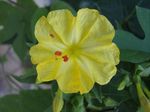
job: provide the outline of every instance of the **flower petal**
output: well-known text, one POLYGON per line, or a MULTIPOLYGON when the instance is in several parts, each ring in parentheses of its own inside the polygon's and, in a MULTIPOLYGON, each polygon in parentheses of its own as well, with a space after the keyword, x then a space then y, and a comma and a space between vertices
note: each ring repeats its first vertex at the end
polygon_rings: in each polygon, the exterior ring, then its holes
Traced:
POLYGON ((89 73, 80 67, 78 63, 75 62, 75 60, 70 59, 68 62, 64 63, 65 64, 61 66, 58 73, 57 72, 57 76, 56 79, 61 90, 66 93, 71 93, 80 92, 82 95, 82 93, 86 93, 90 91, 93 86, 94 83, 91 77, 89 77, 89 73))
POLYGON ((84 64, 86 68, 89 73, 93 76, 94 82, 96 82, 100 84, 101 85, 107 84, 110 80, 116 73, 116 68, 114 64, 110 63, 109 62, 105 63, 102 62, 102 63, 95 60, 89 59, 89 57, 84 56, 80 56, 79 59, 81 60, 80 65, 82 62, 83 66, 84 64))
POLYGON ((33 64, 37 64, 45 60, 46 60, 51 57, 52 53, 51 53, 50 49, 44 47, 40 44, 36 44, 38 45, 34 45, 33 48, 32 46, 29 52, 30 56, 31 56, 31 60, 33 64))
POLYGON ((71 35, 72 37, 72 31, 75 17, 74 19, 74 17, 70 11, 66 9, 62 10, 58 10, 52 11, 48 14, 47 18, 49 23, 57 33, 61 39, 66 45, 69 44, 70 40, 71 35))
POLYGON ((105 16, 101 15, 100 14, 97 18, 97 19, 86 36, 82 41, 81 43, 84 44, 85 47, 91 47, 93 44, 93 46, 98 45, 102 45, 100 46, 104 45, 111 44, 115 34, 115 31, 112 25, 105 16))
POLYGON ((76 28, 74 34, 75 32, 75 36, 73 40, 76 44, 77 43, 85 37, 86 37, 86 36, 90 30, 97 19, 99 15, 99 12, 97 10, 85 8, 84 9, 80 9, 77 14, 76 21, 76 28))
POLYGON ((50 59, 50 60, 45 61, 37 65, 37 68, 36 66, 38 76, 37 77, 38 82, 41 82, 54 80, 56 75, 57 71, 59 68, 61 61, 57 60, 50 59))
POLYGON ((92 68, 94 72, 93 71, 95 81, 101 85, 104 85, 108 83, 116 73, 117 71, 116 67, 113 65, 109 63, 103 64, 98 63, 96 64, 93 60, 93 63, 90 63, 94 66, 92 68))
POLYGON ((56 33, 48 22, 46 18, 44 16, 40 18, 36 24, 35 29, 35 35, 38 41, 46 47, 51 48, 52 51, 53 49, 56 50, 62 48, 66 47, 65 46, 62 42, 60 38, 56 33))
POLYGON ((112 63, 113 65, 117 65, 119 62, 119 57, 120 53, 118 47, 113 43, 108 45, 103 46, 99 45, 96 45, 92 47, 84 48, 84 52, 81 53, 86 56, 90 59, 94 60, 98 62, 105 63, 112 63))

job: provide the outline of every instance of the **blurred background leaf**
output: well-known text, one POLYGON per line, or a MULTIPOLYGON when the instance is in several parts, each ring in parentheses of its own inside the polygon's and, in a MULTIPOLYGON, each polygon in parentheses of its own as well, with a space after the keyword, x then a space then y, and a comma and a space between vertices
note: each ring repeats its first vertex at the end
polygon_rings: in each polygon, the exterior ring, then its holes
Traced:
POLYGON ((36 81, 37 74, 35 68, 34 67, 32 68, 27 68, 29 69, 25 70, 25 74, 24 72, 21 76, 14 76, 16 75, 13 76, 17 81, 25 83, 35 83, 36 81))
POLYGON ((7 41, 15 36, 18 30, 20 22, 22 18, 19 11, 14 7, 9 4, 2 1, 0 1, 0 26, 2 27, 0 31, 0 37, 1 35, 0 39, 0 43, 6 42, 7 41))
POLYGON ((148 9, 142 8, 137 6, 136 8, 137 14, 138 19, 145 33, 145 38, 142 40, 141 40, 135 36, 133 34, 126 31, 121 30, 117 30, 115 40, 114 40, 121 49, 124 49, 122 50, 121 51, 121 58, 123 61, 127 61, 137 63, 149 60, 150 58, 150 43, 149 45, 150 39, 150 30, 147 29, 150 29, 150 10, 148 9))
POLYGON ((0 99, 0 111, 5 112, 44 112, 44 110, 45 110, 52 104, 51 100, 52 102, 52 96, 51 98, 50 90, 31 90, 29 91, 21 91, 19 95, 9 95, 4 97, 0 99))
POLYGON ((54 0, 54 2, 52 2, 50 9, 51 10, 65 9, 69 9, 72 13, 72 14, 76 15, 76 11, 72 8, 74 7, 72 7, 67 3, 63 1, 59 0, 54 0))

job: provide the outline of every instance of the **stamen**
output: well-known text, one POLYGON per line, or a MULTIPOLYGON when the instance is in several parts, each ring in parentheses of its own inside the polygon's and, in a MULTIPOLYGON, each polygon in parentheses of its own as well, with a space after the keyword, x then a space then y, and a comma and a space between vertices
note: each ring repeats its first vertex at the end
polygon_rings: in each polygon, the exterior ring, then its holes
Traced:
POLYGON ((57 56, 61 56, 62 54, 62 52, 60 51, 56 51, 55 54, 57 56))
POLYGON ((68 57, 67 55, 66 55, 62 57, 64 62, 67 62, 69 58, 68 57))

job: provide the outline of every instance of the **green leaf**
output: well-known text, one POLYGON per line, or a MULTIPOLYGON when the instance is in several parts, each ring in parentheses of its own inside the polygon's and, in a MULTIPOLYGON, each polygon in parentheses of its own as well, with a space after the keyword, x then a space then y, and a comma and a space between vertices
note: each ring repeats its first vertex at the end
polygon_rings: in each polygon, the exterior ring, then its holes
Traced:
POLYGON ((129 99, 130 97, 130 96, 127 90, 125 89, 121 91, 118 91, 117 89, 120 82, 124 77, 125 76, 121 74, 123 73, 117 73, 115 77, 113 77, 111 81, 106 85, 102 86, 102 92, 103 96, 112 98, 114 100, 120 103, 121 102, 129 99))
POLYGON ((141 26, 143 29, 145 33, 145 39, 143 40, 138 39, 137 37, 130 33, 122 30, 117 30, 116 34, 115 41, 120 48, 124 49, 128 49, 133 50, 146 52, 150 53, 150 29, 149 31, 150 27, 150 10, 148 9, 142 8, 137 6, 137 16, 141 26))
POLYGON ((117 90, 121 91, 122 90, 126 87, 126 81, 124 79, 118 86, 117 90))
POLYGON ((93 95, 90 93, 86 94, 84 95, 86 96, 84 96, 87 103, 88 103, 86 108, 93 110, 98 110, 98 111, 102 110, 103 106, 102 108, 102 104, 100 104, 99 100, 93 95))
MULTIPOLYGON (((133 1, 129 0, 82 0, 88 2, 89 2, 89 6, 90 8, 93 4, 95 7, 93 8, 96 8, 104 15, 109 18, 109 19, 114 26, 117 27, 116 21, 117 21, 122 24, 123 23, 127 23, 127 20, 131 19, 128 17, 132 17, 134 13, 135 4, 136 6, 140 0, 131 0, 133 1), (96 4, 97 3, 99 4, 96 4)), ((86 4, 88 3, 83 3, 86 4)), ((86 7, 88 7, 87 5, 86 7)))
POLYGON ((104 96, 102 96, 103 94, 101 90, 102 89, 100 85, 96 84, 95 85, 91 91, 87 94, 84 95, 85 99, 87 103, 87 108, 91 110, 98 110, 98 111, 102 110, 102 109, 104 105, 103 106, 103 101, 102 100, 104 96))
POLYGON ((67 3, 63 1, 59 0, 61 1, 58 0, 57 1, 53 1, 50 8, 52 10, 64 9, 68 9, 73 13, 71 14, 76 15, 76 11, 67 3))
POLYGON ((135 85, 131 85, 131 87, 130 85, 128 89, 129 89, 130 96, 134 102, 138 102, 138 97, 136 87, 135 85))
POLYGON ((132 85, 132 80, 131 82, 129 75, 131 74, 129 72, 123 69, 120 70, 120 71, 123 77, 119 84, 118 85, 117 91, 118 89, 120 91, 125 89, 125 87, 130 87, 128 86, 132 85))
POLYGON ((145 69, 139 74, 139 75, 143 77, 146 77, 150 76, 150 67, 149 67, 145 69))
POLYGON ((81 95, 78 95, 74 96, 74 97, 71 102, 73 106, 73 112, 85 112, 84 101, 84 97, 81 95))
POLYGON ((52 112, 52 106, 51 106, 44 111, 45 112, 52 112))
POLYGON ((150 53, 150 46, 149 41, 150 43, 149 37, 145 37, 145 39, 143 40, 137 38, 137 37, 130 33, 126 31, 121 30, 117 30, 116 33, 116 37, 115 35, 114 42, 120 47, 118 48, 132 50, 141 51, 145 52, 150 53))
POLYGON ((142 64, 137 66, 136 70, 136 74, 141 76, 142 77, 148 77, 150 74, 150 67, 149 63, 144 63, 142 64))
POLYGON ((17 36, 13 42, 13 48, 14 50, 21 60, 24 60, 26 55, 27 55, 27 46, 25 38, 26 38, 24 32, 25 34, 24 29, 24 23, 21 28, 20 26, 19 32, 18 30, 18 35, 17 36))
POLYGON ((20 100, 20 96, 18 95, 10 95, 0 98, 0 111, 5 112, 13 112, 11 111, 16 112, 23 112, 22 109, 21 101, 20 100), (9 104, 9 109, 8 107, 9 104))
POLYGON ((13 75, 14 78, 18 81, 25 83, 35 83, 36 81, 37 74, 35 68, 30 68, 24 71, 26 72, 20 76, 15 76, 13 75))
POLYGON ((32 36, 32 32, 33 34, 31 27, 32 27, 31 24, 32 26, 31 22, 33 15, 38 8, 34 1, 32 0, 18 0, 17 5, 21 7, 21 9, 20 9, 22 12, 21 11, 23 18, 22 22, 25 23, 25 27, 24 31, 26 35, 26 39, 28 39, 28 41, 35 42, 34 36, 33 38, 32 36))
POLYGON ((150 29, 149 31, 150 27, 150 10, 148 9, 142 8, 137 6, 136 8, 137 14, 138 19, 143 30, 144 30, 145 36, 144 40, 138 39, 139 38, 130 33, 126 31, 121 30, 117 30, 116 33, 115 40, 114 38, 115 44, 116 42, 120 49, 124 49, 122 50, 121 51, 121 57, 122 61, 126 61, 136 63, 138 63, 149 60, 150 58, 150 29), (123 51, 124 50, 126 51, 123 51))
POLYGON ((145 38, 143 44, 142 42, 143 46, 145 42, 146 45, 145 46, 149 47, 146 49, 147 48, 143 49, 148 51, 149 53, 150 51, 150 43, 149 45, 150 39, 150 29, 149 31, 150 27, 150 9, 148 9, 136 6, 138 7, 136 7, 137 15, 138 19, 141 26, 144 31, 145 35, 145 38))
POLYGON ((124 78, 121 82, 118 87, 118 90, 122 90, 126 87, 130 87, 128 86, 132 85, 132 82, 130 81, 129 74, 126 74, 124 77, 124 78))
POLYGON ((130 50, 121 50, 123 49, 119 50, 122 52, 120 53, 121 57, 120 55, 121 61, 130 62, 135 63, 139 63, 150 60, 150 53, 140 51, 130 50))
POLYGON ((104 101, 105 106, 112 107, 119 105, 118 104, 118 102, 117 102, 111 98, 107 97, 109 98, 105 98, 104 101))
POLYGON ((65 94, 64 92, 63 96, 64 100, 69 102, 73 96, 73 94, 65 94))
POLYGON ((0 31, 0 43, 2 43, 9 40, 10 39, 15 35, 18 29, 21 18, 19 11, 14 7, 7 3, 2 1, 0 1, 0 28, 1 26, 0 31))
POLYGON ((94 95, 91 95, 99 101, 99 103, 102 103, 102 95, 101 86, 97 85, 95 85, 92 90, 92 94, 94 95))
POLYGON ((139 75, 143 77, 147 77, 150 76, 150 63, 148 62, 146 63, 144 63, 140 65, 138 65, 138 67, 140 71, 139 75))
POLYGON ((21 7, 23 12, 24 12, 25 16, 24 14, 25 17, 27 13, 27 15, 30 16, 25 18, 27 18, 31 17, 32 16, 34 11, 38 8, 34 1, 32 0, 25 0, 27 1, 22 0, 18 0, 17 3, 17 5, 21 7), (26 13, 26 14, 25 14, 25 13, 26 13))
POLYGON ((52 98, 49 90, 28 90, 24 91, 21 91, 20 94, 16 95, 8 95, 4 97, 0 98, 0 111, 3 112, 42 112, 48 108, 52 103, 52 98))
POLYGON ((128 100, 126 101, 125 101, 119 105, 118 110, 117 108, 117 112, 136 112, 138 106, 136 102, 135 104, 132 100, 128 100))
POLYGON ((138 112, 145 112, 143 108, 141 107, 139 107, 137 111, 138 112))

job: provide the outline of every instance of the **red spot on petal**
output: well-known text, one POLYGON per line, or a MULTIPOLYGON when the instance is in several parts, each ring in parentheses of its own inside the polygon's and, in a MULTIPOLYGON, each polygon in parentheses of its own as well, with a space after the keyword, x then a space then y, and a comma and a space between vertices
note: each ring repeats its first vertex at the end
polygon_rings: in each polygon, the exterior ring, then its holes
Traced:
POLYGON ((64 62, 67 62, 69 58, 68 57, 67 55, 66 55, 62 57, 64 62))
POLYGON ((55 54, 57 56, 61 56, 62 54, 62 52, 60 51, 56 51, 55 54))

